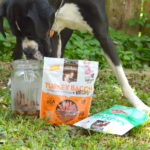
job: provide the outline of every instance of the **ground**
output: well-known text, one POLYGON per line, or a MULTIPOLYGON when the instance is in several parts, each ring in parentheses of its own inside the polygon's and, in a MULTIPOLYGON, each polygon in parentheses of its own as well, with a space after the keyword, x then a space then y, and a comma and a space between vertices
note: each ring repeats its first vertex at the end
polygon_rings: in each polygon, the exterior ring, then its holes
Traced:
MULTIPOLYGON (((10 93, 10 89, 6 88, 6 84, 10 75, 11 67, 9 63, 4 63, 0 62, 0 150, 45 150, 49 149, 56 150, 85 150, 106 150, 104 149, 118 150, 116 149, 122 150, 126 149, 131 150, 150 150, 150 121, 147 122, 133 129, 128 133, 122 137, 120 136, 112 135, 89 131, 72 126, 64 125, 55 126, 50 124, 51 123, 46 123, 42 120, 38 118, 18 116, 14 116, 11 111, 10 93)), ((90 115, 94 114, 112 106, 118 104, 127 106, 131 106, 127 101, 125 97, 122 95, 120 87, 117 83, 115 78, 110 70, 100 70, 95 86, 95 91, 91 108, 90 115)), ((150 71, 138 71, 134 72, 127 69, 126 73, 130 83, 134 89, 136 93, 146 104, 150 106, 150 71)))

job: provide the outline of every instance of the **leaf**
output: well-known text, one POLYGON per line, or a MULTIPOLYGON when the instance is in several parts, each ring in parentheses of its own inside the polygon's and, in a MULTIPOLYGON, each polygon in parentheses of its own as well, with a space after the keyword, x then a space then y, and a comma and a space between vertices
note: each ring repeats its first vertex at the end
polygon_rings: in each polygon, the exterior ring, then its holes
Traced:
POLYGON ((146 27, 149 28, 150 28, 150 23, 146 24, 146 27))
POLYGON ((3 42, 3 45, 6 47, 11 47, 11 44, 8 42, 3 42))

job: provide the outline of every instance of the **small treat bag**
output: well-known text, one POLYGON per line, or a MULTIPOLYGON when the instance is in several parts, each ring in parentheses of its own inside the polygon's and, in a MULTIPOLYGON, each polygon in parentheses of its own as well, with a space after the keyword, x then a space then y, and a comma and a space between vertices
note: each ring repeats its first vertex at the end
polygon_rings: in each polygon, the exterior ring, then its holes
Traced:
POLYGON ((114 106, 108 109, 107 109, 100 113, 98 113, 94 115, 76 123, 73 125, 87 129, 101 132, 106 133, 121 135, 123 135, 133 128, 141 124, 147 120, 148 120, 148 115, 144 112, 140 110, 130 107, 123 106, 119 105, 114 105, 114 106))
POLYGON ((91 61, 73 60, 66 59, 50 58, 45 57, 44 60, 43 78, 42 87, 41 109, 40 113, 40 117, 54 124, 59 124, 63 123, 68 124, 74 124, 74 123, 87 117, 89 112, 92 98, 92 96, 94 89, 94 83, 96 79, 98 72, 98 62, 91 61))

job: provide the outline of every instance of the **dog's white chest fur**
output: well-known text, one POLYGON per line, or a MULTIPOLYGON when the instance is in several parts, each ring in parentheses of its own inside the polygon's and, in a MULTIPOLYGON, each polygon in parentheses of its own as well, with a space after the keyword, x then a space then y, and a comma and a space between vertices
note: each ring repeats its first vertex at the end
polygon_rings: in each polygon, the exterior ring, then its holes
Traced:
POLYGON ((59 33, 65 28, 67 27, 67 28, 75 30, 87 30, 91 32, 92 32, 92 29, 83 18, 81 14, 77 5, 73 3, 71 3, 67 4, 69 3, 66 4, 57 11, 55 15, 55 20, 54 24, 52 28, 59 33))

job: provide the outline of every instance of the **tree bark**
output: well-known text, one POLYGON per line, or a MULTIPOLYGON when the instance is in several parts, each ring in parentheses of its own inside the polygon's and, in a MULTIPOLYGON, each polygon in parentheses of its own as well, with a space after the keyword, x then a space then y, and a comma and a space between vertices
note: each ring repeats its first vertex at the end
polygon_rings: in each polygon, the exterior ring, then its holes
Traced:
POLYGON ((138 25, 132 26, 132 27, 128 25, 129 19, 135 18, 139 18, 140 17, 141 7, 141 0, 107 0, 106 7, 108 15, 109 21, 110 26, 111 26, 116 29, 121 29, 125 31, 126 33, 131 34, 137 34, 139 31, 139 27, 138 25))
MULTIPOLYGON (((147 12, 149 19, 150 17, 150 0, 149 1, 145 1, 144 4, 144 12, 147 12)), ((150 27, 146 27, 146 24, 145 25, 142 29, 142 34, 150 36, 150 27)), ((149 22, 145 22, 148 23, 150 24, 150 21, 147 21, 149 22)))

